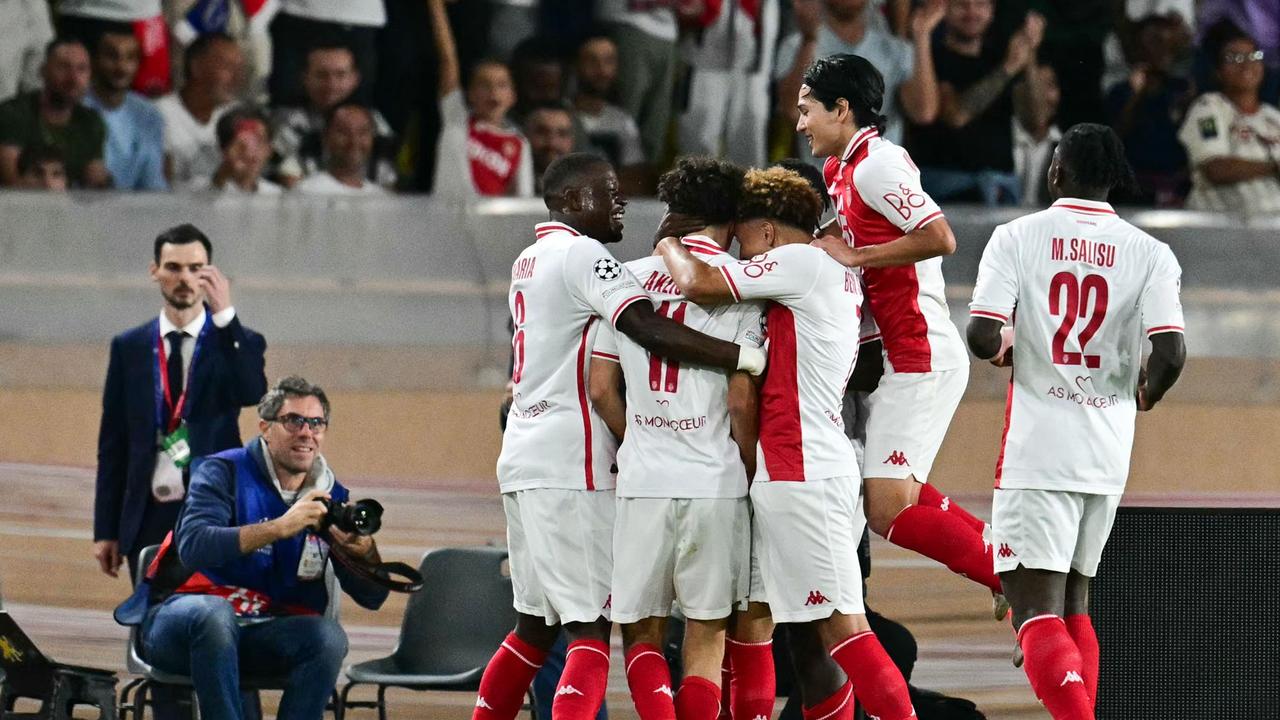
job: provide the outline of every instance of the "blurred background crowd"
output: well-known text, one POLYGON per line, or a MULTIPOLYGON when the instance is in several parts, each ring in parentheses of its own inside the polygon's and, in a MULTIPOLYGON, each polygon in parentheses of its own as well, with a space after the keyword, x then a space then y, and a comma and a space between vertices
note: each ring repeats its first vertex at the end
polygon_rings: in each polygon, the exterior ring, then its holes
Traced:
POLYGON ((1251 214, 1280 210, 1280 3, 1273 0, 0 0, 0 187, 29 189, 108 188, 125 191, 346 195, 430 193, 449 198, 537 195, 541 169, 570 150, 595 150, 611 159, 629 195, 653 195, 656 178, 680 154, 712 154, 751 166, 809 153, 795 132, 795 101, 804 68, 815 58, 846 51, 868 57, 885 75, 886 136, 909 149, 937 201, 1036 206, 1045 203, 1044 172, 1060 131, 1079 121, 1107 122, 1119 131, 1139 181, 1119 202, 1251 214))

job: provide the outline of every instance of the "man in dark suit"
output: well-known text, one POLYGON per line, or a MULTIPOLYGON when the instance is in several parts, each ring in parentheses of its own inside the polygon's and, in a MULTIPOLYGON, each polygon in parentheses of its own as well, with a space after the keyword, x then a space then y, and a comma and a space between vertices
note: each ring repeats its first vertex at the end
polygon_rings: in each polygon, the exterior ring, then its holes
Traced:
POLYGON ((242 446, 237 419, 241 407, 255 405, 266 391, 264 367, 265 339, 242 325, 233 307, 227 278, 211 263, 211 241, 193 225, 183 224, 162 232, 155 240, 150 275, 159 286, 165 304, 160 316, 113 338, 105 386, 99 439, 94 522, 94 553, 103 572, 114 578, 126 558, 133 577, 138 553, 146 546, 159 543, 174 526, 184 496, 190 459, 242 446))

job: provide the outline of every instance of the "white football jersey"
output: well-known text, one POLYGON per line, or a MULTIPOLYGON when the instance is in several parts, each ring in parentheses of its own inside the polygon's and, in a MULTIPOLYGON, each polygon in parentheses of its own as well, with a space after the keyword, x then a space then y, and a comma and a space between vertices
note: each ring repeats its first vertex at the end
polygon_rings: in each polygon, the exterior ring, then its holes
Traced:
MULTIPOLYGON (((656 357, 623 334, 602 327, 593 354, 599 358, 621 362, 626 385, 627 432, 618 454, 617 496, 624 497, 681 498, 735 498, 747 495, 747 479, 738 448, 731 436, 727 399, 729 374, 719 369, 689 365, 656 357)), ((759 348, 765 343, 761 304, 753 303, 704 307, 685 300, 660 257, 648 256, 625 264, 642 284, 661 315, 715 338, 759 348)), ((692 236, 681 239, 687 248, 706 263, 717 267, 738 261, 708 237, 692 236)))
POLYGON ((1181 268, 1169 247, 1116 216, 1108 203, 1063 198, 1048 209, 997 227, 983 252, 970 314, 1014 324, 1013 368, 1002 448, 996 470, 996 487, 1055 490, 1104 494, 1122 494, 1128 475, 1136 415, 1135 392, 1141 365, 1143 335, 1183 331, 1183 316, 1179 297, 1181 268))
POLYGON ((513 264, 509 303, 515 326, 513 341, 514 365, 513 369, 514 397, 496 470, 502 493, 538 488, 597 490, 613 488, 616 441, 591 406, 586 385, 590 354, 601 319, 612 326, 627 305, 649 299, 632 274, 599 242, 560 223, 541 223, 536 226, 537 241, 522 252, 513 264))
POLYGON ((1200 96, 1190 107, 1178 135, 1188 154, 1193 180, 1192 189, 1187 199, 1187 208, 1199 210, 1222 210, 1252 214, 1271 213, 1280 210, 1280 178, 1274 175, 1223 185, 1216 185, 1208 181, 1200 167, 1205 161, 1216 158, 1234 158, 1264 162, 1280 160, 1280 110, 1264 102, 1254 114, 1243 114, 1222 93, 1212 92, 1200 96))
POLYGON ((860 338, 848 329, 860 326, 862 295, 859 271, 843 267, 820 249, 806 244, 788 244, 752 258, 719 267, 737 300, 772 300, 765 310, 768 339, 768 364, 759 399, 760 434, 756 482, 817 480, 843 476, 858 478, 860 474, 853 446, 845 434, 841 412, 845 388, 856 361, 860 338))

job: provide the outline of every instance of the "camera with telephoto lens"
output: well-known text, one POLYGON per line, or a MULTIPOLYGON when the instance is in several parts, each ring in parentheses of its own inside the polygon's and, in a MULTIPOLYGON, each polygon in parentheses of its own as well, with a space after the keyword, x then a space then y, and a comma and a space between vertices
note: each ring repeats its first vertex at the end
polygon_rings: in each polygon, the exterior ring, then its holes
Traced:
POLYGON ((348 533, 366 536, 372 535, 380 529, 383 506, 377 501, 370 499, 364 499, 349 503, 345 503, 331 499, 319 498, 327 508, 327 512, 321 523, 321 528, 336 527, 348 533))

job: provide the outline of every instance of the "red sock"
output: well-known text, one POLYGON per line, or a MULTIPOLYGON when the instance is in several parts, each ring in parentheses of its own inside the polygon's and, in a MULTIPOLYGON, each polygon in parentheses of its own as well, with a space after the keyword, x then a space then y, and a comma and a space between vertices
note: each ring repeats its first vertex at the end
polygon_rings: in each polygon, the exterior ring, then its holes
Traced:
POLYGON ((1063 619, 1054 615, 1041 615, 1026 621, 1018 632, 1018 640, 1025 657, 1023 668, 1029 679, 1034 692, 1055 720, 1095 720, 1083 674, 1083 662, 1080 652, 1068 633, 1063 619))
POLYGON ((1091 701, 1091 707, 1096 708, 1097 692, 1099 676, 1100 649, 1095 631, 1089 614, 1077 614, 1066 617, 1065 621, 1068 632, 1080 652, 1083 663, 1082 675, 1091 701))
POLYGON ((918 499, 918 504, 928 507, 934 507, 951 514, 959 518, 980 535, 985 531, 986 523, 973 515, 952 498, 945 496, 932 484, 924 483, 921 487, 918 499))
POLYGON ((625 655, 625 672, 635 707, 641 720, 673 720, 677 717, 671 685, 670 671, 666 659, 656 646, 645 643, 641 643, 633 646, 625 655))
POLYGON ((675 698, 676 715, 679 720, 715 720, 720 711, 720 689, 713 681, 697 676, 688 676, 683 679, 680 689, 675 698))
POLYGON ((726 649, 722 659, 721 678, 721 696, 720 711, 718 716, 718 720, 732 720, 731 709, 731 697, 730 693, 732 682, 733 671, 729 653, 726 649))
POLYGON ((524 642, 513 632, 508 635, 490 660, 482 677, 472 720, 513 720, 522 708, 525 696, 535 675, 545 660, 546 653, 524 642))
POLYGON ((732 664, 731 711, 734 720, 768 720, 772 717, 776 694, 776 678, 772 650, 772 640, 761 643, 743 643, 728 639, 725 644, 732 664))
POLYGON ((812 707, 802 707, 803 720, 842 720, 853 717, 855 704, 853 696, 853 687, 851 681, 847 682, 829 697, 812 707))
POLYGON ((849 678, 856 696, 868 714, 886 720, 905 720, 916 715, 910 699, 906 682, 873 633, 868 630, 847 638, 833 647, 829 652, 849 678))
POLYGON ((942 563, 954 572, 986 586, 994 592, 1001 592, 1001 584, 994 570, 994 561, 991 547, 959 517, 934 507, 915 505, 906 508, 894 519, 885 537, 896 545, 915 551, 942 563))
POLYGON ((558 685, 552 708, 553 720, 594 720, 603 700, 607 686, 609 663, 609 646, 604 642, 596 640, 579 640, 570 644, 567 651, 565 667, 558 685))

